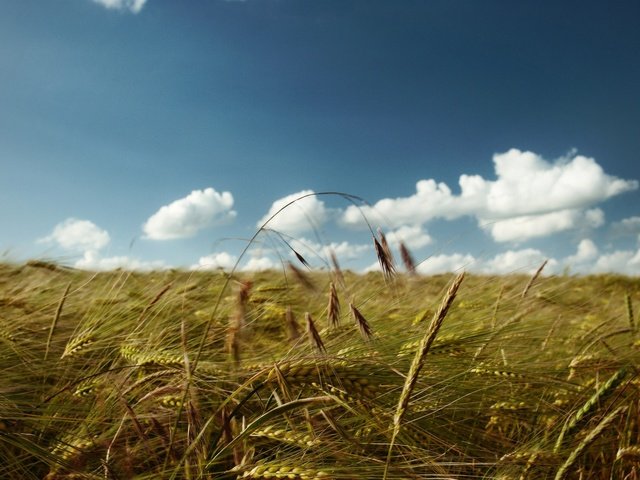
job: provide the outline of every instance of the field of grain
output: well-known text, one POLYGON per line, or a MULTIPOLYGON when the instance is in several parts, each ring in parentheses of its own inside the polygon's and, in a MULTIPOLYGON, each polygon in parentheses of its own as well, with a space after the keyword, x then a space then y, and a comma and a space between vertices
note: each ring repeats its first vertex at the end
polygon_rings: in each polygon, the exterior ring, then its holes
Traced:
POLYGON ((0 264, 0 478, 7 479, 428 479, 636 479, 640 472, 640 397, 637 366, 640 346, 635 310, 640 292, 640 279, 615 276, 557 277, 446 275, 427 277, 389 272, 363 275, 337 271, 311 272, 301 266, 280 271, 246 274, 172 271, 137 273, 120 271, 94 274, 43 262, 32 262, 22 265, 0 264))

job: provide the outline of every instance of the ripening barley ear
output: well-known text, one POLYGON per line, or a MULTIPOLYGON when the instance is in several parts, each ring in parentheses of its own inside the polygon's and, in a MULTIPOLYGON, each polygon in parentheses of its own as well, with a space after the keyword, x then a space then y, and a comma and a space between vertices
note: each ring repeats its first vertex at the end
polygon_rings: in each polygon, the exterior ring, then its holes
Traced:
POLYGON ((300 253, 293 249, 292 249, 297 259, 306 267, 310 269, 311 268, 309 264, 306 260, 300 253))
POLYGON ((395 274, 395 269, 391 253, 387 244, 386 243, 386 239, 380 230, 379 232, 384 240, 386 247, 386 249, 374 235, 373 237, 375 252, 385 278, 388 280, 392 278, 395 274))
POLYGON ((306 288, 310 290, 314 291, 317 290, 307 275, 303 271, 296 267, 290 262, 287 262, 288 268, 299 283, 300 283, 306 288))
POLYGON ((325 353, 326 349, 320 336, 316 328, 312 318, 310 314, 306 311, 305 316, 308 335, 311 345, 321 353, 325 353))
POLYGON ((399 248, 402 260, 404 264, 405 268, 410 275, 416 275, 416 266, 413 258, 409 250, 402 240, 399 244, 399 248))
POLYGON ((335 251, 331 250, 330 253, 330 258, 333 269, 336 279, 343 289, 346 287, 345 279, 337 258, 335 251))
POLYGON ((285 313, 285 321, 288 332, 289 341, 296 342, 301 335, 299 326, 297 322, 294 314, 290 306, 288 306, 285 313))
POLYGON ((372 330, 367 320, 355 306, 350 302, 349 307, 355 324, 357 325, 362 337, 367 341, 370 341, 373 337, 372 330))
POLYGON ((395 262, 390 248, 385 235, 381 228, 377 228, 377 232, 380 239, 380 243, 383 249, 386 256, 387 256, 393 266, 395 262))
POLYGON ((329 302, 327 309, 327 318, 329 326, 334 328, 339 326, 340 318, 340 311, 341 309, 334 282, 330 282, 329 302))

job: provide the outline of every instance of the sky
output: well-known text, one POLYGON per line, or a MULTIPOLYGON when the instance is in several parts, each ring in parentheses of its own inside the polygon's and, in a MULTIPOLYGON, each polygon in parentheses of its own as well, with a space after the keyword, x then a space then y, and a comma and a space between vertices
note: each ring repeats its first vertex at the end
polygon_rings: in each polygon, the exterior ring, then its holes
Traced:
POLYGON ((486 274, 532 272, 546 259, 545 272, 579 274, 610 272, 640 275, 640 253, 640 3, 635 1, 359 0, 0 0, 0 261, 45 259, 88 270, 184 268, 257 270, 280 267, 300 252, 313 268, 327 268, 333 251, 342 267, 361 272, 377 269, 371 234, 383 231, 397 259, 400 241, 407 246, 423 275, 463 270, 486 274))

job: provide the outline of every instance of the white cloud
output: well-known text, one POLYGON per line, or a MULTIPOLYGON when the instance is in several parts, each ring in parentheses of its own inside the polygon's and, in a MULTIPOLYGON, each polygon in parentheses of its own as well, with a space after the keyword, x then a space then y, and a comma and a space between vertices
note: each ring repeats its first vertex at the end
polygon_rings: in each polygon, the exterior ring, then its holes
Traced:
POLYGON ((424 228, 419 225, 404 225, 390 232, 386 236, 389 244, 395 247, 399 246, 400 242, 404 242, 407 247, 411 249, 419 249, 434 242, 431 237, 424 228))
POLYGON ((582 239, 578 246, 576 253, 566 258, 563 263, 574 269, 583 270, 586 263, 589 262, 593 262, 598 256, 598 249, 594 242, 589 239, 582 239))
POLYGON ((37 243, 55 243, 66 250, 77 251, 100 250, 110 243, 110 237, 108 232, 98 227, 92 222, 88 220, 81 220, 73 218, 69 218, 55 226, 51 234, 46 237, 39 239, 37 243))
POLYGON ((490 190, 487 199, 487 214, 491 217, 495 218, 544 213, 564 209, 585 208, 627 191, 638 189, 638 182, 623 180, 606 174, 594 159, 578 155, 571 158, 564 157, 552 164, 533 152, 523 152, 517 149, 512 149, 505 153, 494 155, 495 172, 498 180, 490 183, 490 190))
POLYGON ((543 273, 549 274, 555 272, 558 264, 557 260, 548 257, 543 253, 536 249, 524 249, 520 250, 511 250, 498 254, 493 258, 484 262, 481 269, 484 273, 497 274, 524 273, 534 273, 546 259, 547 261, 543 273))
POLYGON ((618 222, 612 223, 612 231, 620 235, 624 235, 640 233, 640 216, 634 216, 632 217, 626 218, 618 222))
POLYGON ((281 265, 274 262, 270 257, 266 256, 256 256, 250 258, 246 263, 246 264, 242 266, 241 270, 246 271, 261 271, 275 269, 280 267, 281 265))
POLYGON ((544 237, 556 233, 578 227, 589 228, 596 228, 604 225, 604 212, 600 209, 591 209, 586 211, 575 209, 569 209, 544 214, 521 216, 480 225, 485 229, 489 231, 496 242, 518 242, 537 237, 544 237))
POLYGON ((535 236, 548 235, 564 229, 580 226, 601 224, 599 210, 585 210, 614 196, 638 188, 638 181, 620 179, 606 174, 594 159, 574 154, 551 163, 534 153, 513 149, 493 157, 496 180, 487 180, 477 175, 461 175, 459 179, 460 194, 455 195, 445 183, 438 183, 433 179, 417 181, 415 193, 407 197, 381 199, 372 207, 348 207, 341 218, 341 223, 348 226, 365 226, 361 212, 371 221, 398 228, 404 225, 422 225, 435 218, 454 219, 466 215, 475 216, 481 225, 490 224, 503 226, 496 227, 496 240, 503 241, 515 239, 520 241, 535 236), (515 235, 514 229, 522 229, 522 233, 515 235), (504 223, 513 219, 514 224, 504 223))
POLYGON ((127 10, 135 14, 139 13, 142 9, 147 1, 148 0, 93 0, 94 2, 99 4, 103 6, 108 9, 123 10, 121 11, 127 10))
POLYGON ((328 220, 330 213, 323 202, 315 195, 313 190, 305 190, 288 195, 273 202, 267 214, 262 217, 256 224, 257 228, 260 228, 268 221, 266 228, 293 235, 312 230, 321 226, 328 220), (275 217, 269 220, 274 214, 275 217))
POLYGON ((616 251, 608 254, 604 254, 599 257, 593 267, 592 272, 597 273, 615 272, 628 275, 640 275, 640 249, 635 252, 631 250, 616 251))
POLYGON ((345 211, 341 219, 342 224, 353 226, 366 226, 363 215, 371 222, 390 226, 395 228, 405 225, 421 224, 438 217, 453 219, 465 214, 471 210, 471 206, 465 210, 463 200, 453 195, 449 187, 444 183, 437 183, 432 179, 418 181, 416 185, 416 193, 411 196, 392 199, 388 198, 380 200, 374 206, 349 206, 345 211))
POLYGON ((465 254, 455 253, 453 254, 441 254, 431 256, 424 261, 417 265, 416 269, 419 274, 430 275, 465 270, 470 271, 476 262, 476 260, 471 254, 465 254))
POLYGON ((77 261, 74 266, 79 269, 94 271, 106 271, 120 268, 125 270, 148 271, 169 268, 163 261, 144 261, 126 256, 101 257, 99 253, 95 251, 89 250, 84 253, 83 257, 77 261))
POLYGON ((237 261, 237 257, 226 252, 218 252, 206 256, 200 257, 197 264, 191 266, 190 270, 215 270, 222 269, 227 271, 233 269, 237 261))
POLYGON ((361 257, 364 252, 373 251, 373 245, 357 244, 352 244, 348 241, 334 242, 324 245, 305 238, 294 239, 290 242, 291 246, 307 260, 320 256, 322 260, 327 261, 333 251, 339 260, 353 260, 361 257))
POLYGON ((203 190, 194 190, 186 197, 175 201, 161 208, 147 220, 143 227, 147 238, 155 240, 164 240, 193 237, 199 230, 212 226, 218 225, 235 218, 236 212, 232 210, 234 200, 232 194, 228 192, 219 193, 212 188, 207 188, 203 190))

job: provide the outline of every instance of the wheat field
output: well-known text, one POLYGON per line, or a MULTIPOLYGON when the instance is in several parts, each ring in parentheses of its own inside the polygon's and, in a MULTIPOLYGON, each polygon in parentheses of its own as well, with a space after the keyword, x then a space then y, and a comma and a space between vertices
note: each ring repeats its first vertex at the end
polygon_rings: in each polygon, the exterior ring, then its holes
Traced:
MULTIPOLYGON (((635 311, 640 290, 640 280, 618 276, 484 276, 451 274, 426 277, 401 272, 391 263, 380 273, 361 275, 339 270, 309 271, 301 262, 279 271, 252 273, 166 271, 90 273, 40 261, 0 266, 0 478, 13 479, 471 479, 636 479, 640 469, 640 446, 638 365, 640 342, 635 311)), ((384 262, 385 244, 374 245, 384 262)))

